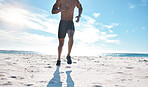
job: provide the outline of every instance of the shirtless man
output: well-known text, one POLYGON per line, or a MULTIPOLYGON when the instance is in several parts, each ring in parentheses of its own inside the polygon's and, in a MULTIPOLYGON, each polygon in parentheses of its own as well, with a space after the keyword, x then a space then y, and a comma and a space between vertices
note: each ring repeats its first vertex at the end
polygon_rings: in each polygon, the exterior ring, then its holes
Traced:
POLYGON ((73 37, 75 29, 73 21, 74 8, 77 7, 79 9, 79 13, 77 17, 76 15, 77 20, 76 18, 76 22, 79 22, 79 20, 81 16, 82 11, 82 7, 79 1, 80 0, 56 0, 56 2, 53 7, 52 12, 52 14, 56 14, 60 12, 61 12, 61 20, 59 25, 58 36, 59 41, 58 52, 58 57, 57 64, 55 65, 60 66, 61 61, 60 61, 62 50, 62 48, 64 44, 64 39, 66 35, 67 32, 68 34, 69 39, 68 44, 68 53, 66 59, 67 59, 67 63, 70 64, 72 63, 71 57, 70 55, 73 44, 73 37))

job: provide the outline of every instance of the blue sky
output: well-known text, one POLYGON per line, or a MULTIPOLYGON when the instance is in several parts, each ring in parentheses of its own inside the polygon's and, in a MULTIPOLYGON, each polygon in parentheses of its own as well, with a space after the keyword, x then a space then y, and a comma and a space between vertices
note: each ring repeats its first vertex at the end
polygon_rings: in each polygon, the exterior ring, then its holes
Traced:
MULTIPOLYGON (((148 13, 148 0, 91 0, 80 0, 83 7, 83 13, 81 19, 79 23, 75 23, 76 32, 75 33, 75 41, 72 52, 72 55, 98 55, 99 53, 112 52, 148 52, 148 13)), ((46 53, 55 55, 57 54, 58 38, 57 39, 58 26, 60 18, 60 13, 52 16, 51 11, 52 7, 56 0, 19 0, 21 1, 15 0, 0 0, 0 50, 17 50, 38 51, 46 53)), ((63 51, 63 55, 66 55, 67 51, 67 45, 68 37, 65 38, 65 43, 63 51)), ((74 16, 77 16, 78 10, 76 7, 74 16)))

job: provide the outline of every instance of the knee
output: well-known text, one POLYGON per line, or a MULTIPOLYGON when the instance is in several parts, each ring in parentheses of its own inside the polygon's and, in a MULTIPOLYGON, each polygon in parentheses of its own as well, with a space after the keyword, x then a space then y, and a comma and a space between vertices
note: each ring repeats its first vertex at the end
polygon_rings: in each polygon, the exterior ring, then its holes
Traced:
POLYGON ((73 38, 73 34, 71 34, 70 33, 69 38, 73 38))
POLYGON ((64 44, 65 43, 59 43, 59 47, 62 48, 64 44))
POLYGON ((73 41, 73 37, 72 37, 68 39, 70 40, 68 41, 73 41))

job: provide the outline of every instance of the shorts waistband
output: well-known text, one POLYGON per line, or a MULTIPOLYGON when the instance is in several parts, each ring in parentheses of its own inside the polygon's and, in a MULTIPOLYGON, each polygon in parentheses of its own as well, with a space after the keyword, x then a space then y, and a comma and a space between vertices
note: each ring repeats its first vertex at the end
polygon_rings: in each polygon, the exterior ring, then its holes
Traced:
POLYGON ((72 21, 73 23, 73 20, 59 20, 62 21, 72 21))

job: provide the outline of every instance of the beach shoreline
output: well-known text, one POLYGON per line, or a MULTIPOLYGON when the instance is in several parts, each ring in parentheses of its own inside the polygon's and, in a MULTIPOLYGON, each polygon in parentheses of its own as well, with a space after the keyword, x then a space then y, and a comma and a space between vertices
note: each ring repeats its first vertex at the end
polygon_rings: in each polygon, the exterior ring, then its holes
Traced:
POLYGON ((73 56, 72 58, 73 62, 72 66, 67 64, 65 56, 64 55, 61 59, 61 65, 62 66, 58 67, 54 64, 56 64, 57 56, 48 55, 44 55, 16 54, 0 54, 0 87, 51 87, 57 85, 59 86, 57 87, 147 87, 148 83, 148 57, 113 57, 93 56, 73 56))

